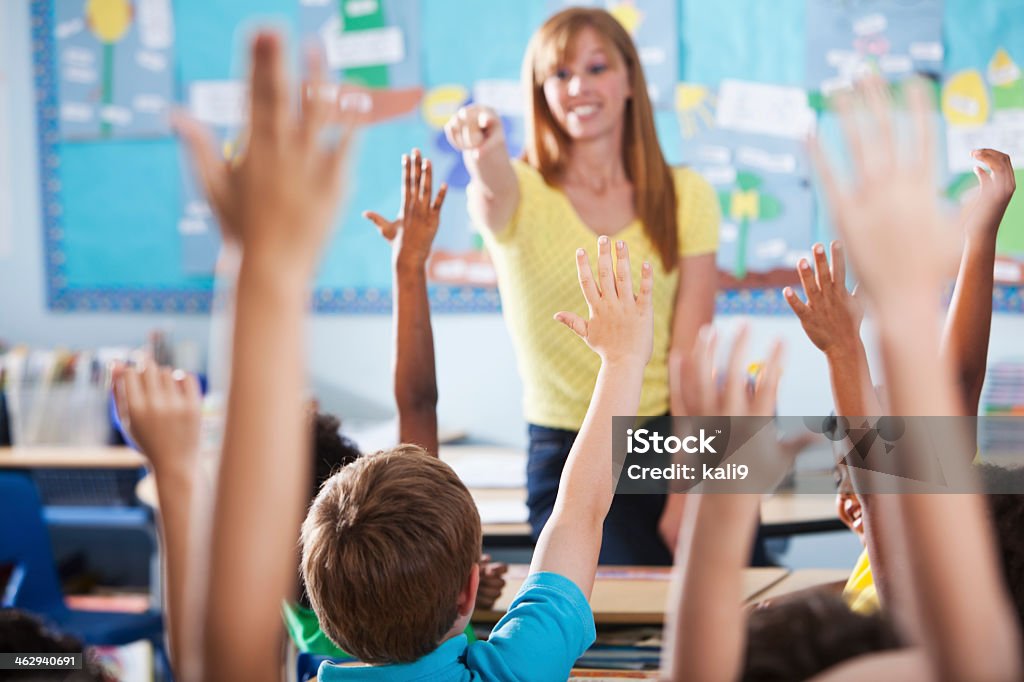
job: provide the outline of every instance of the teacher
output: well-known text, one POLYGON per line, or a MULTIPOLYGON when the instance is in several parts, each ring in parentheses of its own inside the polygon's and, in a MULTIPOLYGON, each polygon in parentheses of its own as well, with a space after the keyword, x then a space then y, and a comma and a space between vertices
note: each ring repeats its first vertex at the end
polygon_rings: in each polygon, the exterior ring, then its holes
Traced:
MULTIPOLYGON (((631 37, 611 14, 599 9, 571 8, 550 17, 532 37, 523 62, 523 81, 526 86, 526 138, 523 159, 510 159, 499 115, 487 107, 472 105, 460 109, 445 126, 448 140, 461 151, 471 179, 467 192, 470 213, 483 236, 496 269, 506 323, 513 341, 524 389, 524 407, 529 437, 527 487, 530 524, 535 541, 552 510, 562 469, 587 410, 600 365, 599 357, 551 317, 561 309, 587 317, 574 265, 577 247, 592 249, 597 235, 627 242, 633 262, 649 261, 654 269, 654 351, 645 372, 640 413, 667 421, 667 414, 685 414, 671 387, 679 379, 668 372, 670 357, 689 353, 700 327, 713 319, 717 274, 715 262, 719 222, 718 200, 711 186, 692 170, 668 166, 660 149, 643 71, 631 37)), ((670 565, 684 496, 630 495, 617 495, 607 518, 600 560, 603 564, 670 565)))

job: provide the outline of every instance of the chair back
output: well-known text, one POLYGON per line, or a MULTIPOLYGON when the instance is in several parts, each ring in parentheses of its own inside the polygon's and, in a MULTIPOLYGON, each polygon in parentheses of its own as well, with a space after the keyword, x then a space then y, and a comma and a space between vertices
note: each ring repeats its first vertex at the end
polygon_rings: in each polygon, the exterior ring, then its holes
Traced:
POLYGON ((11 564, 21 573, 20 585, 13 595, 5 595, 13 603, 4 603, 3 607, 15 607, 42 614, 55 615, 67 610, 57 573, 48 531, 43 516, 43 510, 39 495, 33 482, 27 474, 11 471, 0 471, 0 564, 11 564))

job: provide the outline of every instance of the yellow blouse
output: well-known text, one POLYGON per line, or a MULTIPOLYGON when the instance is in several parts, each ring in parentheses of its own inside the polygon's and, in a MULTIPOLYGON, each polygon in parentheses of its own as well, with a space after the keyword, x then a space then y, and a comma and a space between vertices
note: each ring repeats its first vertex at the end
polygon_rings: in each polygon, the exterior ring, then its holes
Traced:
MULTIPOLYGON (((547 185, 538 171, 517 159, 512 163, 519 182, 521 199, 510 224, 496 234, 486 228, 480 229, 497 272, 505 322, 511 335, 524 388, 524 413, 528 422, 552 428, 579 430, 588 407, 600 365, 598 356, 552 316, 560 310, 573 311, 585 317, 588 311, 578 283, 575 265, 575 249, 584 247, 596 269, 596 235, 583 223, 567 196, 560 189, 547 185)), ((642 224, 637 218, 612 238, 624 240, 629 248, 635 285, 639 287, 640 263, 645 260, 653 265, 655 326, 653 355, 646 369, 639 414, 657 416, 669 411, 668 356, 679 269, 665 273, 656 249, 644 233, 642 224)), ((713 188, 693 170, 676 167, 674 175, 678 209, 679 252, 682 257, 716 252, 718 244, 719 203, 713 188)))
POLYGON ((866 615, 879 611, 880 605, 866 548, 860 556, 843 591, 843 596, 850 608, 855 612, 866 615))

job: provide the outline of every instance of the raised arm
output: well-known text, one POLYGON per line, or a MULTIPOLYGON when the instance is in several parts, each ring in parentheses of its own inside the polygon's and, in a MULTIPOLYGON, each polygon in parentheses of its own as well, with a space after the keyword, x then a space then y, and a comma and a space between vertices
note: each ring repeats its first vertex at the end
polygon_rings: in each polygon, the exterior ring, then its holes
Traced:
MULTIPOLYGON (((927 88, 921 83, 909 83, 906 88, 914 140, 905 154, 900 154, 891 117, 892 107, 885 84, 872 78, 862 87, 857 101, 839 108, 857 180, 854 186, 840 187, 821 148, 814 146, 814 156, 838 226, 878 315, 881 348, 894 414, 939 416, 963 414, 952 365, 940 359, 938 329, 940 313, 937 293, 957 251, 956 233, 937 206, 933 169, 932 103, 927 88)), ((891 519, 904 559, 904 570, 896 574, 898 592, 907 597, 894 606, 902 611, 912 641, 919 641, 927 659, 928 679, 1020 679, 1022 671, 1020 636, 997 566, 992 535, 981 498, 975 495, 903 494, 897 498, 898 517, 891 519)), ((938 456, 949 480, 962 480, 970 475, 967 461, 958 451, 968 447, 965 439, 943 438, 934 452, 929 450, 931 438, 924 438, 910 425, 906 445, 910 459, 938 456)))
MULTIPOLYGON (((669 353, 669 367, 670 411, 673 416, 683 416, 687 414, 681 376, 677 370, 683 360, 693 349, 699 330, 705 325, 711 324, 714 314, 717 283, 716 257, 714 253, 684 257, 680 265, 680 277, 674 310, 669 353)), ((670 551, 674 553, 687 495, 669 495, 659 521, 658 531, 661 538, 670 551)))
MULTIPOLYGON (((392 244, 395 306, 394 325, 394 384, 399 426, 399 442, 418 444, 435 457, 439 452, 436 406, 438 395, 426 271, 432 243, 439 226, 440 212, 448 186, 444 183, 432 201, 432 162, 422 158, 417 148, 411 154, 402 156, 403 181, 402 204, 396 220, 388 220, 378 213, 367 211, 363 215, 374 223, 384 238, 392 244)), ((481 556, 480 582, 476 603, 477 608, 490 609, 504 588, 507 564, 492 561, 489 555, 481 556)))
POLYGON ((190 608, 194 612, 194 585, 187 583, 190 534, 193 530, 191 516, 194 487, 198 485, 197 466, 200 441, 201 399, 198 383, 194 376, 150 364, 141 370, 118 365, 114 370, 114 395, 121 420, 150 463, 156 481, 161 557, 164 579, 164 616, 174 670, 188 670, 187 656, 194 657, 199 642, 185 625, 198 614, 185 615, 190 608))
POLYGON ((470 105, 462 108, 445 124, 445 133, 450 144, 462 153, 464 163, 470 175, 470 182, 467 191, 470 213, 487 229, 495 232, 503 230, 514 215, 520 199, 520 191, 517 178, 511 164, 500 116, 491 108, 479 105, 470 105))
POLYGON ((255 37, 250 85, 250 132, 244 157, 229 165, 220 162, 208 139, 188 127, 183 130, 219 219, 229 221, 239 236, 242 252, 235 317, 230 393, 212 531, 208 587, 205 593, 204 628, 202 679, 277 679, 280 671, 281 601, 292 596, 295 586, 294 553, 309 479, 308 424, 304 409, 304 317, 311 275, 335 212, 344 182, 342 170, 351 136, 351 125, 337 144, 325 146, 321 139, 331 104, 321 96, 322 68, 319 59, 309 59, 310 86, 303 90, 302 112, 293 113, 281 42, 276 35, 264 32, 255 37))
POLYGON ((606 235, 598 238, 598 275, 595 281, 586 252, 579 248, 576 261, 580 284, 589 309, 589 321, 569 312, 558 312, 555 317, 583 339, 601 358, 601 364, 590 406, 563 469, 553 511, 538 540, 530 569, 531 573, 545 571, 558 573, 572 580, 589 599, 592 590, 602 538, 603 525, 612 501, 615 483, 612 469, 613 417, 635 415, 638 409, 644 369, 651 356, 653 340, 652 285, 653 276, 650 264, 643 263, 638 294, 634 295, 628 248, 622 240, 616 243, 617 264, 613 267, 612 242, 606 235))
POLYGON ((988 166, 990 171, 975 167, 980 186, 977 196, 966 209, 963 253, 946 320, 942 341, 943 354, 948 356, 956 369, 967 414, 976 416, 985 376, 992 315, 992 300, 997 233, 1003 216, 1015 190, 1015 176, 1009 155, 990 149, 974 150, 973 157, 988 166))
POLYGON ((435 457, 438 453, 438 442, 436 409, 438 394, 427 282, 426 265, 439 224, 440 213, 447 187, 443 184, 433 201, 431 161, 422 158, 417 148, 402 157, 403 178, 401 207, 397 219, 390 221, 375 212, 363 212, 393 246, 393 292, 395 303, 394 328, 394 386, 398 415, 400 442, 418 444, 435 457))
POLYGON ((837 414, 845 416, 878 416, 881 408, 873 388, 865 349, 860 336, 860 327, 863 316, 862 304, 846 288, 845 255, 839 240, 831 243, 831 265, 826 256, 824 247, 821 243, 813 245, 814 271, 806 259, 801 259, 797 269, 806 301, 802 301, 790 286, 783 290, 784 296, 798 318, 809 340, 824 353, 828 363, 831 385, 837 414))
MULTIPOLYGON (((687 494, 687 513, 681 526, 668 611, 667 648, 663 655, 662 675, 665 680, 719 681, 736 679, 741 669, 745 632, 745 612, 743 608, 743 569, 748 565, 750 546, 757 528, 760 494, 706 494, 687 494)), ((748 333, 745 327, 739 332, 733 345, 723 381, 717 385, 714 377, 716 340, 713 329, 709 326, 703 328, 689 359, 680 365, 681 377, 692 388, 688 405, 693 416, 734 417, 769 416, 774 413, 778 382, 781 374, 781 345, 776 343, 760 374, 754 392, 748 390, 744 362, 748 333)), ((774 465, 771 459, 783 454, 768 432, 768 441, 761 436, 748 442, 748 446, 763 446, 771 451, 751 453, 757 465, 774 465)))

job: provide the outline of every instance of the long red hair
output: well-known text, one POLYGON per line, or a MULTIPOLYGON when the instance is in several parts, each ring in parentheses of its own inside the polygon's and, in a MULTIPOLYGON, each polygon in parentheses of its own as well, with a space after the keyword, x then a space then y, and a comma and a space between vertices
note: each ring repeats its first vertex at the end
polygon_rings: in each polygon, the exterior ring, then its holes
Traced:
POLYGON ((586 27, 594 29, 605 43, 609 57, 625 67, 632 94, 625 106, 622 153, 625 172, 634 188, 634 208, 648 237, 655 246, 666 271, 672 271, 678 263, 677 201, 672 172, 663 155, 657 136, 645 78, 633 40, 621 24, 607 11, 591 8, 569 8, 550 17, 531 38, 523 63, 523 81, 526 87, 526 134, 524 159, 539 171, 549 185, 555 186, 561 181, 571 150, 572 140, 554 119, 543 92, 543 83, 567 58, 576 36, 586 27))

